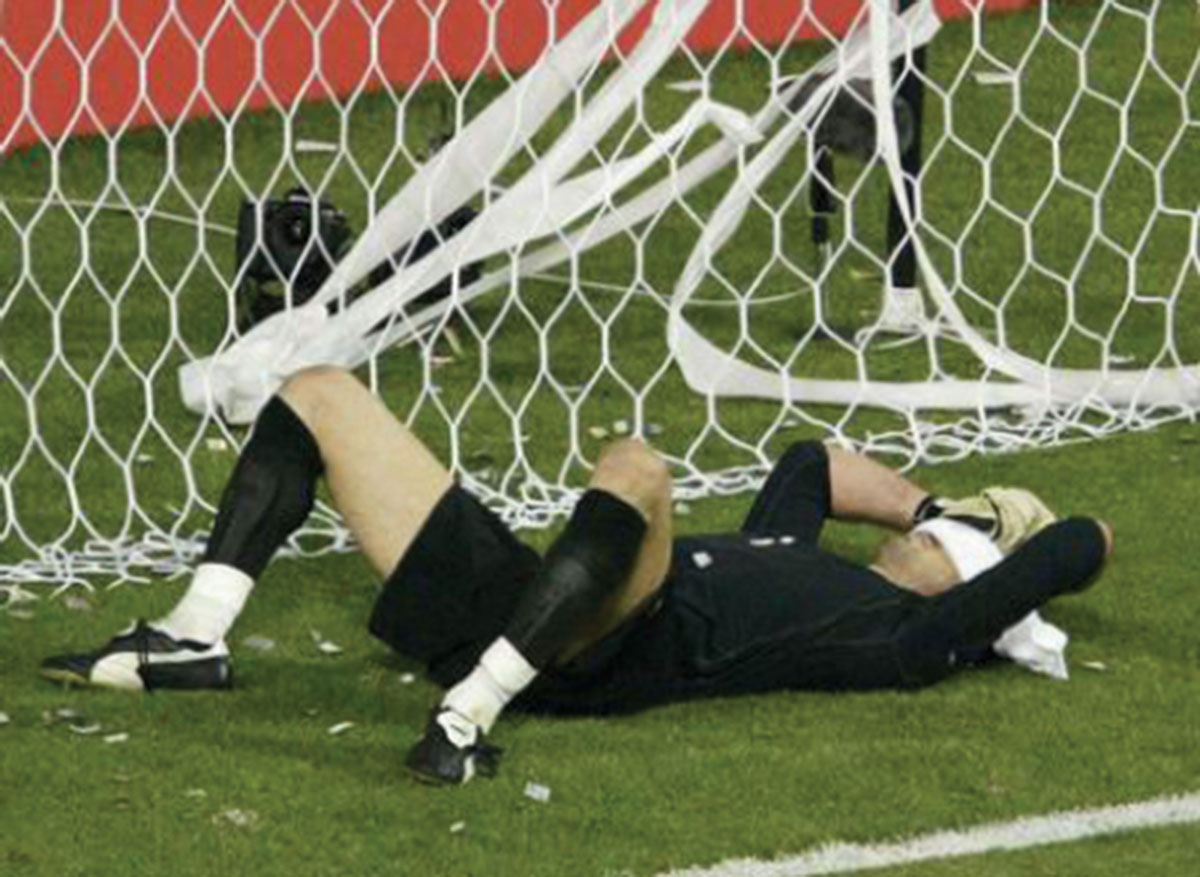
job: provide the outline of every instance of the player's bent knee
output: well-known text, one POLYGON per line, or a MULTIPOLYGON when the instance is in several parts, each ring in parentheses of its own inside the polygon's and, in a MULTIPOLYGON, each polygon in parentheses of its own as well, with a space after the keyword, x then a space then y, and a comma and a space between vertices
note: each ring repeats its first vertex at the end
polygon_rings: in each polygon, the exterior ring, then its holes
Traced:
POLYGON ((358 383, 351 373, 340 367, 329 365, 318 365, 304 368, 287 378, 283 383, 280 394, 290 397, 306 397, 325 394, 348 383, 358 383))
POLYGON ((364 391, 363 385, 349 372, 337 366, 321 365, 306 368, 289 377, 280 389, 279 394, 303 421, 311 428, 332 410, 336 411, 338 406, 346 401, 349 394, 364 391))
POLYGON ((633 439, 628 439, 614 443, 606 448, 598 461, 591 480, 591 486, 605 490, 639 509, 648 518, 657 505, 669 500, 671 485, 669 468, 664 460, 643 442, 633 439))

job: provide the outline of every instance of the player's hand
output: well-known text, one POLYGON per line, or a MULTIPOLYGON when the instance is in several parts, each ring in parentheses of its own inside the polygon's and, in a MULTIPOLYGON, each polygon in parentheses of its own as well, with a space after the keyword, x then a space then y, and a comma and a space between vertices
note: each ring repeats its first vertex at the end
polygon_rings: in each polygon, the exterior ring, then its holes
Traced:
POLYGON ((947 499, 940 502, 943 517, 970 525, 988 535, 1006 555, 1056 520, 1055 514, 1032 492, 1021 488, 1003 487, 989 487, 977 495, 960 499, 947 499))

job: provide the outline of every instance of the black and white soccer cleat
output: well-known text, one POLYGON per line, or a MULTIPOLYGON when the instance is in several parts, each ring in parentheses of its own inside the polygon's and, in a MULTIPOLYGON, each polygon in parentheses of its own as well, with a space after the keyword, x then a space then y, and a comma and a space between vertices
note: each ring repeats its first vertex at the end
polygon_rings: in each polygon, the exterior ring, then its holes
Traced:
POLYGON ((135 691, 162 689, 196 690, 201 689, 226 689, 232 686, 231 661, 224 640, 209 644, 175 638, 139 619, 95 652, 54 656, 43 661, 40 672, 44 678, 65 683, 135 691))
POLYGON ((435 785, 464 785, 476 775, 491 777, 495 775, 502 750, 485 742, 482 729, 463 716, 447 707, 438 707, 432 712, 423 737, 410 749, 404 765, 418 781, 435 785))

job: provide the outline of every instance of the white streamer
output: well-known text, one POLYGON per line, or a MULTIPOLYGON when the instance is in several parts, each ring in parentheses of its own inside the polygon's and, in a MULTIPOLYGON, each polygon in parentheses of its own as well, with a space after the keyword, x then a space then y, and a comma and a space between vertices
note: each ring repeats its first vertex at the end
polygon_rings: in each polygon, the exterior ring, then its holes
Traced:
MULTIPOLYGON (((311 303, 271 318, 215 357, 183 366, 179 374, 186 404, 201 413, 218 407, 233 422, 248 422, 286 376, 308 365, 331 363, 353 368, 386 346, 405 340, 458 306, 513 280, 513 270, 499 270, 373 335, 373 328, 458 267, 501 252, 519 251, 543 237, 551 241, 518 261, 516 276, 532 275, 599 244, 655 214, 765 136, 803 80, 798 80, 770 99, 754 118, 701 97, 678 122, 639 154, 566 180, 562 177, 588 153, 657 72, 706 7, 704 0, 661 3, 645 36, 620 72, 613 75, 544 158, 489 206, 463 232, 332 317, 324 307, 388 256, 394 241, 414 237, 426 223, 440 219, 484 186, 570 92, 575 80, 594 67, 621 29, 644 3, 624 0, 597 8, 506 94, 466 127, 436 159, 420 170, 387 206, 311 303), (611 207, 611 196, 670 154, 703 124, 714 124, 726 137, 623 206, 611 207), (601 209, 586 227, 564 235, 564 228, 601 209), (488 168, 473 159, 481 154, 498 157, 488 168)), ((684 309, 706 276, 712 257, 737 229, 756 192, 806 131, 829 97, 852 78, 870 73, 881 156, 907 226, 917 225, 904 191, 899 148, 891 110, 891 63, 930 41, 941 25, 931 2, 919 3, 900 16, 894 29, 888 0, 871 0, 868 28, 859 27, 812 71, 825 77, 808 100, 749 161, 705 227, 670 298, 667 342, 690 387, 701 394, 829 404, 866 405, 902 410, 1053 407, 1086 404, 1182 407, 1200 404, 1200 370, 1194 365, 1131 371, 1054 369, 991 343, 967 323, 933 264, 919 234, 910 235, 927 289, 949 331, 975 354, 995 379, 900 382, 793 378, 782 363, 775 371, 754 366, 707 340, 686 321, 684 309)))
MULTIPOLYGON (((393 277, 334 316, 328 316, 323 305, 388 256, 395 241, 412 238, 427 219, 443 217, 462 202, 462 191, 476 192, 488 180, 467 156, 515 152, 514 123, 527 138, 571 89, 576 79, 609 49, 620 27, 599 28, 615 14, 605 6, 598 7, 571 35, 584 28, 587 38, 567 39, 528 72, 513 90, 496 102, 501 108, 482 114, 444 149, 452 158, 438 160, 434 169, 420 172, 394 198, 311 303, 267 320, 219 355, 181 367, 180 378, 185 405, 201 413, 217 408, 232 422, 248 422, 286 376, 308 365, 331 363, 351 367, 374 346, 363 335, 410 300, 463 265, 528 242, 561 227, 607 198, 611 189, 576 183, 563 189, 559 180, 588 153, 664 64, 704 10, 708 0, 677 0, 658 4, 649 29, 621 71, 611 78, 547 155, 462 232, 423 259, 398 271, 393 277), (465 175, 444 189, 437 184, 437 169, 448 167, 465 175), (531 120, 517 111, 525 101, 538 109, 531 120), (607 31, 608 41, 596 38, 597 32, 607 31), (412 228, 393 217, 404 217, 412 228)), ((626 22, 643 2, 635 5, 618 4, 626 22)), ((674 143, 660 141, 650 148, 659 156, 674 143)), ((450 305, 441 302, 438 314, 450 305)))

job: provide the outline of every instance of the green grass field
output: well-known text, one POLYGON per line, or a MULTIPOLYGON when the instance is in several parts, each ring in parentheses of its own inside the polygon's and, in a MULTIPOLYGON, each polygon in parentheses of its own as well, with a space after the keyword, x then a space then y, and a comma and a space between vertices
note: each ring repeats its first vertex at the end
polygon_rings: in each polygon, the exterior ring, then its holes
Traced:
MULTIPOLYGON (((504 719, 493 737, 507 749, 499 777, 457 790, 431 790, 408 781, 398 764, 437 693, 423 681, 405 685, 400 674, 411 671, 362 630, 375 590, 365 563, 355 557, 279 562, 268 572, 233 636, 239 686, 229 694, 136 697, 60 690, 36 679, 36 664, 51 649, 96 644, 131 617, 164 611, 181 591, 180 584, 127 587, 95 595, 92 613, 78 614, 58 602, 35 604, 33 619, 0 618, 0 706, 13 720, 0 730, 0 860, 12 874, 230 873, 637 874, 743 856, 771 857, 833 839, 870 841, 1066 808, 1132 801, 1200 787, 1200 653, 1196 636, 1195 556, 1186 499, 1200 491, 1200 449, 1189 427, 1040 453, 984 459, 918 473, 927 484, 950 494, 997 482, 1021 482, 1052 499, 1063 511, 1101 513, 1117 530, 1117 555, 1093 591, 1050 606, 1046 615, 1072 633, 1073 679, 1061 684, 1007 666, 970 673, 918 694, 833 695, 794 693, 680 705, 611 720, 504 719), (129 741, 114 745, 43 722, 43 711, 70 706, 129 741), (228 809, 255 810, 259 822, 250 830, 212 821, 228 809), (347 649, 340 657, 321 656, 311 642, 312 627, 347 649), (258 654, 240 643, 255 633, 277 640, 275 651, 258 654), (546 805, 523 797, 529 780, 552 789, 546 805), (346 734, 331 738, 326 729, 341 721, 357 722, 346 734), (1105 671, 1086 670, 1084 661, 1103 661, 1105 671)), ((1200 830, 1195 826, 908 870, 920 874, 1189 874, 1200 830)), ((749 503, 742 497, 706 501, 683 523, 687 529, 733 527, 749 503)), ((875 538, 840 525, 829 533, 830 544, 864 558, 875 538)))
MULTIPOLYGON (((1115 526, 1118 552, 1096 588, 1046 610, 1072 634, 1073 679, 1063 685, 1005 666, 964 675, 921 694, 824 695, 797 693, 679 705, 615 720, 504 719, 494 737, 507 750, 499 778, 453 791, 427 790, 402 777, 398 764, 437 693, 363 630, 376 586, 356 555, 278 561, 267 573, 232 637, 239 687, 225 695, 133 697, 59 690, 36 679, 37 663, 50 652, 98 644, 131 617, 161 614, 182 591, 182 580, 105 589, 101 578, 85 612, 45 597, 0 617, 0 806, 0 874, 642 874, 741 857, 777 858, 832 840, 870 842, 1069 808, 1098 806, 1200 790, 1199 654, 1190 499, 1200 495, 1200 441, 1191 419, 1046 450, 917 467, 913 476, 947 496, 1012 482, 1040 492, 1059 512, 1101 515, 1115 526), (52 714, 69 707, 103 728, 80 736, 52 714), (316 651, 313 628, 345 647, 335 658, 316 651), (551 788, 548 804, 523 796, 529 781, 551 788), (252 634, 277 641, 263 654, 242 644, 252 634), (241 827, 222 815, 234 809, 255 814, 241 827), (326 729, 347 720, 356 726, 335 737, 326 729)), ((223 121, 190 122, 170 138, 152 131, 127 133, 112 152, 100 138, 36 148, 0 160, 0 564, 25 560, 37 544, 203 529, 234 457, 204 439, 242 435, 185 411, 177 394, 175 368, 229 340, 230 237, 107 211, 45 209, 18 198, 111 199, 119 187, 131 201, 231 225, 244 193, 281 192, 296 180, 322 187, 359 227, 406 176, 452 94, 434 86, 405 96, 360 98, 346 114, 315 104, 295 113, 291 136, 333 140, 342 124, 354 159, 282 155, 283 123, 275 113, 235 121, 228 151, 223 121), (408 153, 391 148, 401 119, 408 153)), ((928 171, 923 183, 927 243, 968 318, 1021 353, 1068 367, 1098 367, 1106 349, 1128 367, 1200 362, 1194 216, 1200 205, 1200 31, 1193 3, 1121 3, 1152 21, 1077 4, 1050 4, 1054 35, 1036 40, 1037 14, 988 21, 987 47, 1004 62, 1023 65, 1019 123, 1007 127, 1015 92, 974 84, 969 26, 949 25, 933 44, 927 112, 928 171), (1073 98, 1081 74, 1091 91, 1073 98)), ((667 362, 661 302, 533 282, 473 305, 459 326, 467 351, 434 372, 412 348, 384 355, 366 375, 427 442, 462 466, 493 468, 509 493, 530 478, 579 484, 601 444, 586 429, 637 415, 664 428, 653 441, 681 462, 680 473, 760 462, 796 438, 838 429, 855 439, 907 427, 901 413, 721 400, 706 409, 667 362), (556 389, 591 380, 608 340, 612 359, 586 398, 568 403, 556 389), (514 431, 534 437, 518 451, 514 431)), ((934 361, 921 345, 854 356, 839 344, 795 345, 813 324, 811 248, 799 153, 782 166, 699 292, 701 301, 730 302, 722 277, 759 299, 799 294, 749 309, 748 328, 763 361, 780 361, 792 375, 924 379, 934 361)), ((1200 830, 1192 826, 891 870, 895 874, 1192 874, 1200 830)), ((864 326, 877 303, 879 259, 884 247, 884 178, 849 162, 839 165, 839 249, 825 280, 834 325, 864 326)), ((588 254, 579 265, 584 278, 669 294, 705 217, 733 177, 725 172, 646 228, 588 254)), ((759 104, 771 67, 762 55, 734 53, 713 62, 714 97, 750 109, 759 104)), ((741 495, 697 501, 678 525, 686 533, 734 528, 751 500, 741 495)), ((665 126, 685 100, 664 86, 697 75, 690 61, 678 60, 646 92, 646 118, 665 126)), ((695 306, 688 315, 706 335, 726 345, 738 339, 730 310, 695 306)), ((827 534, 830 545, 865 560, 880 536, 837 524, 827 534)), ((938 365, 968 377, 981 369, 957 344, 937 343, 938 365)), ((501 84, 480 79, 460 93, 468 117, 498 93, 501 84)), ((780 54, 780 70, 800 71, 825 50, 812 45, 780 54)), ((566 121, 558 117, 537 138, 542 148, 566 121)), ((1090 413, 1093 425, 1123 417, 1090 413)))

